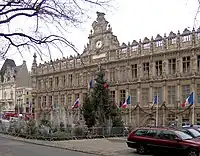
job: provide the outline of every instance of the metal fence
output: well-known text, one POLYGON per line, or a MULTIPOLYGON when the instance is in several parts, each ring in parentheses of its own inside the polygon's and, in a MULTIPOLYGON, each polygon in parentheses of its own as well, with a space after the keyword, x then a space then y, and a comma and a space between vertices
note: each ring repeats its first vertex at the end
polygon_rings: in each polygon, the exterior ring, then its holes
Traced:
POLYGON ((129 133, 129 129, 124 127, 92 127, 94 128, 80 127, 80 126, 72 128, 73 127, 62 128, 56 129, 58 128, 53 128, 44 126, 36 127, 29 127, 25 126, 21 127, 20 126, 16 127, 11 126, 7 127, 3 126, 0 126, 0 133, 11 135, 28 139, 48 140, 50 141, 54 140, 64 140, 83 139, 101 138, 112 137, 125 137, 129 133))

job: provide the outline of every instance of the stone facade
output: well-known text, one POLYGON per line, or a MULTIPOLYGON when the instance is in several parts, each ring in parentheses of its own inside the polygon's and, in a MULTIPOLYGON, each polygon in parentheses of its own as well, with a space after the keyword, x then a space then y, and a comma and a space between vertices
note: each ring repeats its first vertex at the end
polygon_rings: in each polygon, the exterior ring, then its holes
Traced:
POLYGON ((25 60, 21 65, 17 66, 16 65, 14 61, 15 60, 7 59, 6 59, 0 71, 1 78, 0 87, 0 113, 8 111, 15 111, 15 102, 16 100, 15 91, 17 87, 23 87, 21 86, 27 87, 31 87, 30 73, 28 71, 25 60))
POLYGON ((72 108, 70 107, 78 96, 82 102, 84 96, 88 91, 87 87, 90 80, 94 78, 99 66, 105 71, 106 77, 109 83, 110 95, 119 107, 130 94, 131 98, 131 104, 127 109, 123 109, 125 123, 135 126, 143 125, 155 120, 155 106, 152 105, 154 95, 159 95, 159 125, 166 125, 171 121, 177 119, 181 122, 191 121, 191 107, 180 108, 180 106, 192 91, 195 93, 195 123, 200 122, 200 33, 200 29, 191 31, 186 28, 181 34, 178 30, 178 34, 172 32, 167 36, 165 33, 163 38, 159 33, 155 38, 148 39, 146 36, 143 40, 130 42, 127 44, 123 43, 120 45, 117 38, 113 33, 110 24, 106 21, 104 13, 97 12, 97 20, 93 22, 91 31, 88 38, 89 42, 85 47, 83 53, 78 56, 72 56, 37 65, 36 56, 34 56, 34 61, 32 67, 32 79, 33 95, 35 100, 36 114, 37 119, 45 112, 49 114, 47 118, 52 119, 53 117, 51 109, 54 103, 57 103, 68 110, 72 108))

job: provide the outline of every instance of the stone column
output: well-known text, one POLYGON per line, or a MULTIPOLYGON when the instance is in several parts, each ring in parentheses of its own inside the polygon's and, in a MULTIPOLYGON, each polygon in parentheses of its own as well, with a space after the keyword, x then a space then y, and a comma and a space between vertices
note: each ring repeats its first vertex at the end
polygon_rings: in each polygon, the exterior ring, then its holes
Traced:
POLYGON ((150 87, 149 90, 149 104, 153 104, 153 85, 151 81, 149 87, 150 87))
POLYGON ((115 90, 115 101, 118 107, 120 103, 119 100, 120 99, 119 95, 120 97, 118 87, 116 85, 115 90))
POLYGON ((166 102, 167 98, 167 92, 166 81, 164 81, 163 84, 163 102, 166 102))
POLYGON ((140 97, 141 93, 140 83, 138 83, 137 86, 137 103, 141 105, 140 100, 141 102, 141 95, 140 97))
POLYGON ((195 124, 196 120, 196 112, 195 114, 196 110, 195 107, 196 109, 195 104, 195 98, 196 100, 195 96, 195 92, 196 94, 195 89, 195 79, 192 79, 192 91, 194 95, 194 102, 192 108, 192 124, 195 124))
MULTIPOLYGON (((178 106, 179 107, 180 107, 181 99, 181 95, 180 88, 181 90, 180 84, 180 80, 177 80, 177 96, 176 94, 177 100, 176 98, 178 106)), ((175 106, 176 108, 177 106, 177 105, 175 106)))

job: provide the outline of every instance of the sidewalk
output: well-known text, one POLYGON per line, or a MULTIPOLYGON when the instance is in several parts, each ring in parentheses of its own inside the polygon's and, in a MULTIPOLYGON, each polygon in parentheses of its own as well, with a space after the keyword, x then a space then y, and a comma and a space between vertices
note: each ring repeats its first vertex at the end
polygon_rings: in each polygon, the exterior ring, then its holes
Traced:
POLYGON ((0 134, 0 137, 5 137, 9 139, 26 142, 27 143, 31 143, 39 145, 52 147, 64 149, 69 150, 91 154, 107 156, 119 155, 117 154, 125 152, 132 150, 128 148, 126 144, 126 138, 122 137, 113 138, 95 139, 89 139, 77 140, 59 141, 49 141, 33 140, 25 139, 17 137, 15 137, 7 135, 0 134))

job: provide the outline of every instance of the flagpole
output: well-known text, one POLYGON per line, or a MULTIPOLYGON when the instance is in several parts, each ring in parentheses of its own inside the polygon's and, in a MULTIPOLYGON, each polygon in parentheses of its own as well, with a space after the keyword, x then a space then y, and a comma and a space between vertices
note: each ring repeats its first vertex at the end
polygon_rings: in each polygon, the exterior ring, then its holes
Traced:
POLYGON ((195 122, 195 96, 193 91, 193 104, 192 108, 193 106, 192 111, 192 123, 194 126, 195 122))
POLYGON ((158 107, 159 109, 158 104, 158 94, 157 92, 156 98, 157 102, 156 100, 157 105, 156 110, 156 128, 158 125, 158 109, 159 111, 158 107))

